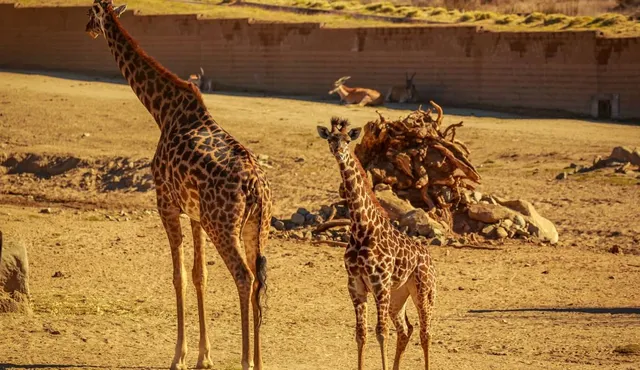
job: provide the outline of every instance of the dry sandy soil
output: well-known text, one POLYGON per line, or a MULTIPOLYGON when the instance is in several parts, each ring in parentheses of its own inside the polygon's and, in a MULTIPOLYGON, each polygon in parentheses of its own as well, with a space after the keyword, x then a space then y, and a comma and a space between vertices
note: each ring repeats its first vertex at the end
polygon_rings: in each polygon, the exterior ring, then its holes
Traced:
MULTIPOLYGON (((169 247, 154 206, 154 191, 144 191, 148 169, 141 160, 152 157, 159 130, 127 85, 62 76, 0 72, 0 161, 21 160, 29 153, 41 155, 38 166, 25 164, 19 172, 49 170, 49 175, 0 171, 0 227, 8 238, 21 238, 29 244, 33 315, 0 314, 0 368, 168 368, 173 354, 176 325, 169 247), (71 170, 55 176, 55 172, 68 165, 71 170)), ((640 126, 570 120, 533 119, 486 112, 446 109, 445 123, 466 122, 457 135, 470 146, 473 162, 481 166, 483 192, 532 201, 541 214, 557 224, 561 241, 553 247, 512 241, 495 251, 431 247, 437 265, 439 290, 433 329, 432 365, 434 369, 640 369, 640 355, 618 354, 615 347, 640 343, 640 180, 635 176, 620 178, 607 169, 558 181, 553 177, 570 163, 589 164, 595 155, 607 155, 615 145, 640 145, 640 126), (625 254, 608 252, 616 244, 625 254)), ((264 333, 264 358, 267 369, 355 369, 356 348, 353 336, 354 313, 346 290, 341 249, 273 238, 268 247, 270 294, 264 333)), ((326 124, 332 114, 348 117, 359 126, 377 117, 372 108, 346 108, 330 102, 209 94, 204 99, 219 122, 256 153, 269 155, 273 168, 267 170, 275 192, 275 216, 286 218, 300 206, 313 210, 338 199, 338 169, 325 144, 316 135, 315 125, 326 124)), ((208 305, 214 363, 217 369, 240 369, 240 331, 237 295, 231 277, 213 248, 209 248, 208 305)), ((194 291, 189 285, 187 326, 190 350, 188 364, 195 365, 197 353, 197 314, 194 291)), ((370 309, 367 369, 381 368, 370 309)), ((404 369, 422 368, 418 334, 414 335, 404 360, 404 369)), ((382 108, 383 113, 395 118, 413 107, 382 108)), ((416 322, 415 310, 411 306, 409 320, 416 322)), ((187 237, 187 254, 191 256, 191 240, 187 237)))

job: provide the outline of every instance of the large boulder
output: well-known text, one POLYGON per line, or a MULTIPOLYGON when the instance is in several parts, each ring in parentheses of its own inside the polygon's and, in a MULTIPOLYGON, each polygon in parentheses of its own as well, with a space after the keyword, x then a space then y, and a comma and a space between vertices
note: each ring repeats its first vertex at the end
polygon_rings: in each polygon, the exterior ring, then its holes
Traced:
POLYGON ((415 209, 404 214, 400 219, 399 223, 401 228, 407 228, 407 232, 411 235, 417 235, 427 237, 439 237, 445 234, 445 229, 443 225, 432 219, 423 209, 415 209))
POLYGON ((531 203, 523 200, 505 200, 495 197, 494 199, 499 204, 485 204, 481 203, 468 205, 468 216, 472 219, 487 224, 500 224, 504 226, 506 220, 509 226, 512 226, 521 233, 524 232, 541 240, 553 244, 557 243, 559 236, 557 230, 552 222, 540 215, 535 209, 531 203))
POLYGON ((499 204, 524 215, 525 220, 528 224, 528 231, 542 241, 546 241, 555 244, 559 240, 559 235, 553 223, 539 214, 531 203, 527 201, 521 200, 499 201, 498 199, 499 204))
POLYGON ((376 191, 375 195, 378 201, 381 205, 387 212, 392 220, 398 220, 404 215, 408 212, 412 211, 415 209, 409 201, 399 198, 391 189, 385 189, 387 190, 376 191))
POLYGON ((24 243, 17 241, 12 241, 4 240, 2 232, 0 232, 0 312, 29 311, 29 297, 30 297, 28 280, 29 272, 27 252, 24 243))

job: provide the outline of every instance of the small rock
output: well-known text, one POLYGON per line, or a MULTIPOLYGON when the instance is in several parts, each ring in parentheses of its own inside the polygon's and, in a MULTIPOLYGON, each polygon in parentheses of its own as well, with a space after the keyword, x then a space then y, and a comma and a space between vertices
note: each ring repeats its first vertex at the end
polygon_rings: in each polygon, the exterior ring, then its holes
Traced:
POLYGON ((81 139, 82 138, 90 137, 92 135, 89 133, 84 133, 81 135, 81 139))
POLYGON ((305 221, 306 221, 305 216, 299 213, 294 213, 291 217, 291 221, 296 225, 300 226, 304 225, 305 221))
POLYGON ((559 174, 556 177, 557 180, 563 180, 568 178, 568 176, 567 172, 563 172, 559 174))
POLYGON ((291 237, 295 238, 293 239, 304 240, 304 233, 300 231, 295 231, 291 233, 291 237))
POLYGON ((329 217, 333 211, 333 209, 332 207, 327 205, 322 205, 319 213, 325 218, 325 219, 329 217))
POLYGON ((489 225, 485 227, 481 230, 481 232, 482 234, 487 237, 491 237, 495 231, 496 230, 496 226, 494 225, 489 225))
POLYGON ((312 268, 316 266, 315 265, 312 261, 310 261, 304 264, 306 265, 304 266, 312 268))
POLYGON ((477 203, 479 203, 482 199, 483 195, 482 193, 478 191, 474 191, 471 195, 473 200, 477 203))
POLYGON ((505 219, 504 221, 503 219, 501 226, 505 228, 505 229, 509 229, 513 224, 513 223, 514 222, 509 219, 505 219))
POLYGON ((66 276, 64 274, 64 273, 60 271, 56 271, 52 276, 52 278, 58 278, 66 276))
POLYGON ((460 287, 459 285, 458 290, 462 291, 466 289, 465 288, 461 286, 460 287))
POLYGON ((320 241, 326 241, 328 239, 326 235, 325 235, 320 234, 316 236, 316 239, 320 241))
POLYGON ((52 209, 50 208, 44 208, 40 210, 40 213, 46 214, 50 214, 52 213, 52 209))
POLYGON ((215 261, 213 260, 209 260, 211 261, 207 261, 207 265, 210 266, 211 266, 215 265, 215 261))
POLYGON ((542 270, 542 274, 549 274, 549 271, 548 270, 544 270, 543 272, 542 270))
POLYGON ((533 266, 529 263, 526 263, 525 262, 524 267, 530 267, 533 266))
POLYGON ((299 208, 298 207, 297 213, 302 215, 305 216, 309 214, 310 212, 305 208, 301 208, 303 207, 299 208))
POLYGON ((301 163, 305 161, 305 158, 301 156, 297 157, 294 160, 294 162, 299 163, 301 163))
POLYGON ((617 254, 623 254, 623 252, 622 248, 618 245, 613 245, 609 250, 610 253, 617 254))
POLYGON ((268 161, 270 157, 268 155, 262 154, 258 154, 257 159, 260 161, 268 161))
POLYGON ((340 237, 341 241, 345 242, 349 242, 350 236, 348 233, 344 233, 340 235, 340 237))
POLYGON ((496 235, 501 239, 508 237, 508 232, 502 227, 498 227, 496 230, 496 235))
POLYGON ((522 227, 526 226, 526 223, 523 216, 519 215, 515 215, 513 222, 518 226, 522 227))
POLYGON ((323 219, 320 215, 312 214, 314 213, 310 213, 305 216, 305 223, 308 225, 316 225, 322 223, 323 223, 323 219))
POLYGON ((442 237, 438 237, 431 239, 431 240, 429 244, 432 245, 437 246, 441 246, 445 244, 445 242, 442 237))
POLYGON ((612 275, 608 277, 610 278, 608 279, 614 280, 615 278, 616 277, 612 275))
POLYGON ((284 222, 280 220, 276 220, 276 221, 272 223, 272 225, 276 230, 281 231, 285 230, 285 224, 284 222))

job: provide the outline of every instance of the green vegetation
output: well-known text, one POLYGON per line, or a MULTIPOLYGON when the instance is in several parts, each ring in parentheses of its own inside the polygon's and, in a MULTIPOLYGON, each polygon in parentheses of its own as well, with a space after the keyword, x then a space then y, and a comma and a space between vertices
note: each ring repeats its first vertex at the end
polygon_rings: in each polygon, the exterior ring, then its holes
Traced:
MULTIPOLYGON (((640 34, 640 22, 624 15, 612 13, 605 13, 595 17, 583 16, 569 16, 568 13, 577 14, 577 10, 562 8, 551 2, 530 9, 540 10, 521 15, 504 13, 510 11, 522 11, 522 7, 495 6, 503 13, 477 10, 463 11, 441 7, 424 7, 396 4, 392 1, 380 1, 364 4, 356 0, 246 0, 261 3, 291 6, 314 9, 324 9, 366 14, 389 16, 404 18, 420 19, 442 23, 474 25, 482 26, 486 29, 498 31, 543 31, 566 30, 599 30, 609 35, 631 36, 640 34)), ((194 13, 213 18, 250 18, 267 21, 298 22, 322 22, 328 27, 354 27, 391 25, 388 21, 378 20, 357 19, 347 15, 331 14, 306 15, 279 11, 269 11, 258 8, 233 6, 220 0, 202 0, 198 3, 157 0, 127 0, 128 8, 138 10, 143 14, 181 14, 194 13)), ((48 0, 46 6, 87 5, 87 0, 48 0)), ((20 0, 21 6, 42 6, 42 0, 20 0)), ((467 9, 487 9, 469 3, 467 9)), ((416 24, 396 24, 392 26, 415 26, 416 24)), ((0 2, 9 2, 12 0, 0 0, 0 2)), ((590 13, 597 14, 595 10, 590 13)))

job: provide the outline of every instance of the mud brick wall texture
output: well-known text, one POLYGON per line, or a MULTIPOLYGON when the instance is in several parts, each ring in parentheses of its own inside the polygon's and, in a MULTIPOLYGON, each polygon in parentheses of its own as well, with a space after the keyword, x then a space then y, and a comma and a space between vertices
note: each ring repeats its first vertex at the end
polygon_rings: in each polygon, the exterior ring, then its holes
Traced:
MULTIPOLYGON (((609 110, 613 118, 640 118, 640 38, 606 38, 596 31, 564 32, 489 32, 474 26, 389 27, 381 28, 325 28, 315 23, 267 23, 244 19, 209 19, 191 15, 146 16, 128 10, 122 17, 123 24, 146 51, 175 73, 186 79, 200 67, 220 85, 228 89, 325 97, 334 80, 345 75, 353 76, 346 84, 377 88, 385 93, 389 86, 403 83, 405 72, 416 73, 415 83, 424 100, 432 99, 444 104, 493 108, 519 108, 555 110, 585 115, 597 115, 609 110)), ((87 7, 52 7, 32 8, 16 7, 12 4, 0 4, 0 68, 54 70, 116 77, 119 72, 103 40, 93 40, 84 34, 87 7)))

